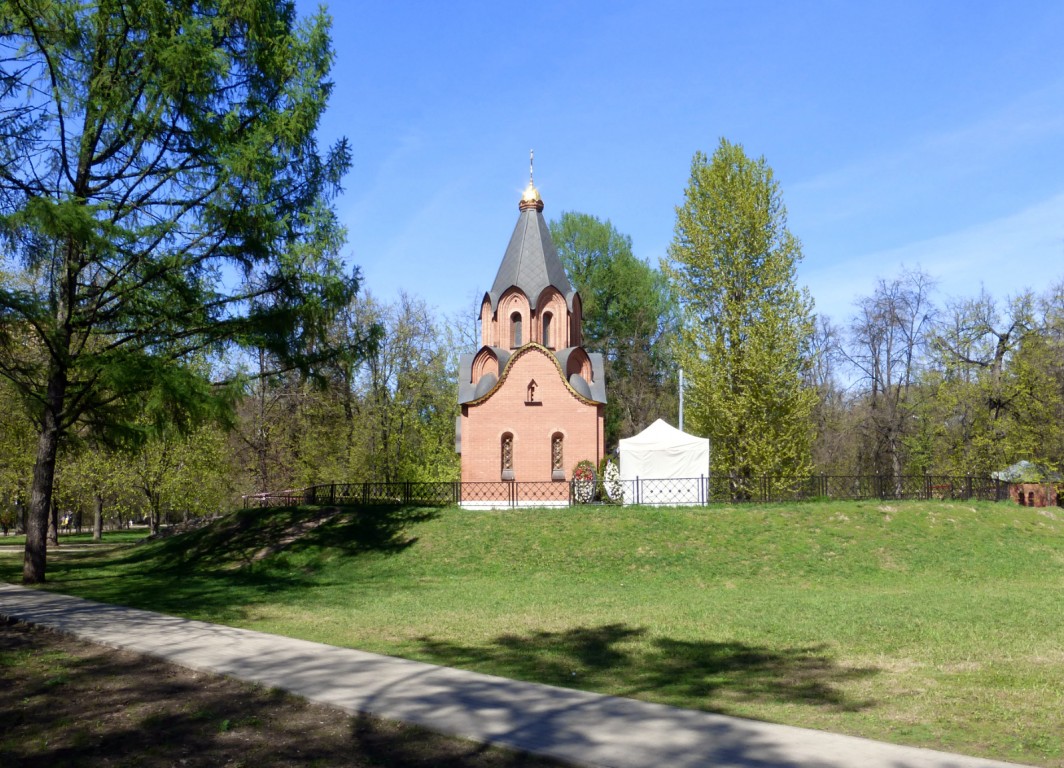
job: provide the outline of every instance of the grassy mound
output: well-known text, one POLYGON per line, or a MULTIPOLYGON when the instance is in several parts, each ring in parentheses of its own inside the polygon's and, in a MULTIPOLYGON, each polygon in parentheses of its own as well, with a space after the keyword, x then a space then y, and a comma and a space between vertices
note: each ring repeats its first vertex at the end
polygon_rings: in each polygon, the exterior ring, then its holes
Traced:
MULTIPOLYGON (((479 512, 458 510, 305 508, 241 511, 209 527, 102 557, 80 552, 61 553, 51 566, 49 587, 88 597, 497 674, 859 735, 1045 765, 1064 766, 1064 653, 1064 513, 1002 504, 837 502, 833 503, 676 509, 589 508, 479 512)), ((5 558, 4 578, 18 578, 5 558)))

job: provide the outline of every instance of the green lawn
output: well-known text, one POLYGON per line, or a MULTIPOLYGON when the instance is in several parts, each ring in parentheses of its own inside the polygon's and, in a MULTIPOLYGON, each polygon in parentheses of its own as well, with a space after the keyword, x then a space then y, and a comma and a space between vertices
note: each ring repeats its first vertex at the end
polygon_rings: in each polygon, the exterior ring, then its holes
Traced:
MULTIPOLYGON (((59 534, 60 548, 67 546, 82 546, 120 543, 125 544, 138 542, 147 536, 148 532, 146 528, 103 532, 104 542, 94 543, 92 539, 91 525, 87 528, 83 528, 81 533, 65 532, 59 534)), ((12 533, 6 536, 0 535, 0 548, 25 547, 25 535, 12 533)))
MULTIPOLYGON (((945 502, 883 503, 873 501, 676 509, 589 508, 489 512, 413 509, 353 510, 322 518, 329 511, 313 508, 244 511, 206 530, 110 552, 68 548, 50 554, 49 588, 113 602, 502 675, 905 743, 1049 766, 1064 766, 1064 509, 1036 510, 1006 504, 945 502)), ((17 582, 21 557, 0 553, 0 577, 17 582)))

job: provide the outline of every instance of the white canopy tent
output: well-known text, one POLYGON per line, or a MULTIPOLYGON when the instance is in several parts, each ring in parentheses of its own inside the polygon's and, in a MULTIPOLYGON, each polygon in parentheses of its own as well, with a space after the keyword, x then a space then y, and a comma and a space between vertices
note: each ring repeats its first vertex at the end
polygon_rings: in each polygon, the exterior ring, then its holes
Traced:
POLYGON ((619 473, 623 484, 624 503, 665 504, 697 504, 703 501, 705 479, 708 475, 710 451, 709 440, 687 434, 659 419, 637 435, 619 441, 619 473))

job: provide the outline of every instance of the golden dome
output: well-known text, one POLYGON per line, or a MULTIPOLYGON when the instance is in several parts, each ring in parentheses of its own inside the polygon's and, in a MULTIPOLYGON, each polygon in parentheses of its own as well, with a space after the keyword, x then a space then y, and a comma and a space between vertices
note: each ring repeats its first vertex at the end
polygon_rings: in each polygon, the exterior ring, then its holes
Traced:
POLYGON ((534 184, 530 181, 522 194, 521 202, 536 202, 541 200, 540 194, 534 184))

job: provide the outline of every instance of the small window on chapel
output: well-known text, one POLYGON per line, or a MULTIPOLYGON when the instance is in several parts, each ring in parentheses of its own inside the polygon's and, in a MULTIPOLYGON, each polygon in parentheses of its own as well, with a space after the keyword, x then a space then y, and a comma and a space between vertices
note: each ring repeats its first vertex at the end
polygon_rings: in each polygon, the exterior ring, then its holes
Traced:
POLYGON ((519 348, 522 344, 522 319, 520 313, 514 312, 511 316, 511 348, 519 348))
POLYGON ((545 347, 552 348, 554 347, 551 336, 552 328, 552 313, 546 313, 543 318, 543 325, 542 342, 545 347))
POLYGON ((514 480, 513 458, 513 436, 510 432, 502 435, 501 444, 501 480, 514 480))

